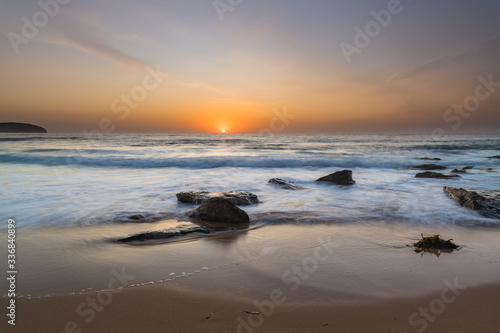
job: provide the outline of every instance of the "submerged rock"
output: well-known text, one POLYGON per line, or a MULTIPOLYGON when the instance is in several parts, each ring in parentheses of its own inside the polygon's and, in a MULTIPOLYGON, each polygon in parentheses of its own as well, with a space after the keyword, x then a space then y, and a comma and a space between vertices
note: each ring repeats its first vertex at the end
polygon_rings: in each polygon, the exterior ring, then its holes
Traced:
POLYGON ((131 243, 152 241, 172 238, 184 235, 196 233, 201 233, 206 234, 210 232, 208 228, 196 225, 190 223, 190 226, 182 225, 177 228, 173 228, 161 231, 150 231, 141 233, 117 240, 117 242, 122 243, 131 243))
POLYGON ((351 185, 355 184, 355 182, 352 177, 352 171, 350 170, 342 170, 320 178, 315 181, 331 182, 338 185, 351 185))
POLYGON ((414 244, 415 248, 415 252, 419 253, 423 251, 428 252, 432 250, 453 250, 458 248, 459 246, 453 243, 451 239, 447 240, 441 239, 440 235, 436 235, 427 237, 425 237, 421 234, 422 239, 414 244))
POLYGON ((469 191, 462 188, 456 189, 458 188, 449 187, 445 186, 443 189, 446 193, 456 201, 457 201, 460 206, 469 208, 469 209, 477 211, 485 217, 489 218, 500 219, 500 191, 480 191, 482 192, 469 191))
POLYGON ((278 185, 284 189, 294 190, 298 190, 303 189, 303 188, 291 184, 282 179, 278 178, 273 178, 269 180, 268 183, 270 183, 278 185))
POLYGON ((419 173, 414 177, 419 178, 428 178, 441 179, 445 179, 460 178, 460 176, 458 175, 452 175, 439 173, 435 172, 427 171, 425 172, 419 173))
POLYGON ((460 169, 454 169, 450 172, 455 173, 466 173, 466 170, 460 169))
POLYGON ((129 216, 129 219, 131 220, 135 220, 137 221, 146 219, 144 218, 146 217, 142 214, 136 214, 129 216))
POLYGON ((491 159, 500 159, 500 155, 496 155, 498 156, 493 156, 487 158, 491 159))
POLYGON ((438 158, 434 158, 424 157, 422 158, 420 158, 420 160, 424 160, 435 161, 439 161, 442 159, 438 158))
POLYGON ((467 166, 461 169, 454 169, 450 172, 455 173, 466 173, 467 171, 468 170, 474 168, 474 166, 467 166))
POLYGON ((423 170, 433 170, 446 169, 446 167, 434 164, 422 164, 424 165, 420 165, 412 166, 411 168, 423 170))
POLYGON ((216 192, 206 191, 184 191, 176 194, 177 200, 183 203, 201 204, 211 198, 220 197, 226 199, 230 201, 236 205, 250 205, 255 204, 259 202, 258 196, 250 192, 242 191, 216 192))
POLYGON ((235 224, 249 224, 249 217, 247 213, 236 206, 234 203, 227 199, 222 197, 214 197, 207 200, 194 210, 192 210, 187 213, 188 217, 198 219, 203 221, 228 223, 235 224))

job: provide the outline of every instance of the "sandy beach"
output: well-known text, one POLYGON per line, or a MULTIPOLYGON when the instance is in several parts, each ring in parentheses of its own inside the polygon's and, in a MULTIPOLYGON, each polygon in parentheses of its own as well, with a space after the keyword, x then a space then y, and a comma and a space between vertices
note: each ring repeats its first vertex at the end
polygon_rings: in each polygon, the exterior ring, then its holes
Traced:
MULTIPOLYGON (((112 240, 117 235, 144 227, 135 225, 87 227, 81 228, 75 237, 73 229, 57 229, 24 231, 23 242, 31 254, 30 258, 22 256, 18 285, 21 298, 16 299, 16 326, 8 325, 6 316, 1 324, 2 332, 249 332, 496 332, 500 329, 499 311, 498 250, 494 245, 498 235, 496 229, 483 228, 469 229, 389 227, 379 223, 371 225, 326 226, 322 225, 304 227, 287 225, 254 229, 249 233, 221 234, 188 241, 142 246, 116 245, 112 240), (418 254, 406 246, 418 229, 427 233, 433 230, 456 238, 462 246, 460 250, 438 256, 428 253, 418 254), (43 250, 49 243, 52 255, 48 256, 43 250)), ((5 296, 1 301, 4 309, 9 305, 5 296)))
MULTIPOLYGON (((15 327, 6 324, 4 319, 1 324, 2 332, 140 332, 409 332, 496 332, 500 331, 499 303, 500 283, 461 290, 449 288, 414 297, 392 297, 370 302, 294 303, 283 302, 283 297, 278 296, 273 300, 254 300, 217 293, 203 293, 172 286, 147 286, 124 290, 109 297, 93 293, 87 295, 61 296, 47 298, 18 300, 18 310, 15 327), (77 315, 78 308, 86 314, 77 315)), ((2 300, 2 308, 7 302, 2 300)))

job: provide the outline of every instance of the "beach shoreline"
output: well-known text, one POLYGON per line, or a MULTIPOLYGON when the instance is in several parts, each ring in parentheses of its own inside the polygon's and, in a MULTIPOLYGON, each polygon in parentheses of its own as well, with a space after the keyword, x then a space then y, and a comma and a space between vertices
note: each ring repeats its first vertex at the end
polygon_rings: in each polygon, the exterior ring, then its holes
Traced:
MULTIPOLYGON (((16 326, 7 325, 5 317, 0 326, 3 332, 143 332, 408 332, 498 332, 500 325, 498 296, 500 292, 500 283, 467 288, 451 280, 442 289, 412 297, 388 297, 368 302, 353 302, 341 301, 326 303, 302 302, 287 302, 285 296, 276 294, 268 299, 256 300, 228 294, 196 291, 176 286, 158 285, 80 295, 65 295, 32 299, 17 299, 16 326)), ((4 310, 7 301, 2 298, 1 303, 4 310)))
MULTIPOLYGON (((374 137, 278 136, 272 144, 258 136, 217 137, 201 136, 116 136, 88 151, 84 138, 64 136, 32 141, 5 141, 10 155, 2 166, 9 195, 2 198, 3 216, 16 222, 16 297, 8 296, 8 288, 0 288, 2 306, 16 301, 16 326, 6 326, 6 332, 234 332, 329 332, 423 332, 440 330, 457 332, 498 331, 493 310, 499 312, 494 297, 498 295, 500 253, 498 220, 461 206, 442 190, 444 186, 488 192, 499 189, 496 161, 489 158, 496 137, 477 137, 464 148, 464 136, 439 145, 422 137, 374 137), (244 228, 227 228, 187 234, 180 231, 208 226, 195 224, 187 216, 197 205, 178 201, 177 193, 192 190, 220 192, 245 190, 259 196, 259 203, 243 207, 251 222, 244 228), (440 168, 468 170, 451 179, 419 179, 411 167, 422 163, 422 157, 442 159, 440 168), (438 235, 459 245, 451 251, 416 254, 414 244, 423 236, 438 235), (346 169, 352 170, 353 185, 345 186, 315 182, 320 177, 346 169), (159 234, 176 236, 152 241, 123 242, 133 236, 159 234), (271 177, 280 177, 301 190, 291 190, 268 182, 271 177), (433 314, 420 313, 421 307, 433 307, 433 314), (76 151, 83 158, 68 165, 76 151)), ((0 239, 9 239, 6 227, 0 230, 0 239)), ((6 260, 1 262, 0 270, 9 271, 6 260)))

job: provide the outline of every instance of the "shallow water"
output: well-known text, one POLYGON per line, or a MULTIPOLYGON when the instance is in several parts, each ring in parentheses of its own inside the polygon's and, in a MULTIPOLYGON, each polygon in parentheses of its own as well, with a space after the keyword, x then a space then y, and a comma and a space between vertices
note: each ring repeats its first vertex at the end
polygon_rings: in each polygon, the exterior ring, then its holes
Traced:
POLYGON ((210 190, 215 191, 244 190, 256 193, 263 203, 247 208, 248 213, 268 223, 293 220, 300 224, 312 222, 351 223, 372 220, 392 221, 416 225, 435 224, 468 225, 499 224, 465 208, 461 209, 441 191, 444 185, 479 190, 500 189, 499 160, 486 158, 497 154, 500 141, 499 135, 463 135, 451 136, 445 141, 434 141, 430 136, 299 135, 262 136, 256 135, 112 135, 93 140, 83 135, 0 135, 0 170, 1 176, 0 219, 16 218, 20 227, 45 227, 49 225, 75 226, 114 222, 129 213, 146 213, 157 219, 173 218, 182 219, 189 207, 177 203, 175 193, 184 190, 210 190), (476 167, 456 180, 415 179, 415 174, 420 171, 406 167, 426 163, 436 163, 447 167, 446 172, 469 165, 476 167), (340 187, 314 182, 317 178, 342 169, 351 169, 357 185, 350 187, 340 187), (285 191, 266 182, 276 176, 307 189, 303 191, 285 191), (442 161, 423 161, 422 157, 442 158, 442 161))
MULTIPOLYGON (((473 211, 460 207, 443 192, 443 185, 479 190, 500 190, 499 161, 487 157, 498 155, 499 135, 456 135, 438 143, 428 136, 251 135, 113 135, 94 141, 82 135, 1 135, 0 140, 0 221, 0 238, 6 240, 7 218, 15 219, 17 227, 18 287, 20 295, 34 297, 53 294, 89 292, 107 288, 114 271, 124 270, 134 278, 131 284, 166 283, 264 298, 275 288, 283 289, 291 300, 349 299, 370 300, 381 296, 414 294, 441 288, 444 280, 458 278, 468 285, 498 281, 500 274, 499 220, 485 218, 473 211), (136 233, 173 227, 186 220, 185 213, 195 206, 178 203, 174 194, 184 190, 207 190, 216 191, 245 190, 257 194, 261 202, 257 205, 241 207, 251 216, 249 230, 188 237, 158 245, 134 246, 115 243, 116 239, 136 233), (415 254, 408 246, 417 240, 421 233, 442 235, 462 245, 461 250, 439 256, 415 254), (460 178, 451 180, 418 179, 413 176, 419 171, 407 167, 428 162, 447 166, 446 172, 469 165, 475 166, 460 178), (317 178, 342 169, 353 169, 354 186, 344 187, 314 182, 317 178), (277 176, 306 189, 298 191, 287 191, 266 182, 277 176), (148 223, 130 223, 129 216, 138 212, 147 216, 148 223), (326 241, 331 251, 318 260, 315 256, 326 241), (306 270, 303 276, 292 272, 297 265, 306 270), (424 161, 422 157, 442 158, 442 161, 424 161)), ((0 269, 6 270, 6 262, 0 261, 0 269)))

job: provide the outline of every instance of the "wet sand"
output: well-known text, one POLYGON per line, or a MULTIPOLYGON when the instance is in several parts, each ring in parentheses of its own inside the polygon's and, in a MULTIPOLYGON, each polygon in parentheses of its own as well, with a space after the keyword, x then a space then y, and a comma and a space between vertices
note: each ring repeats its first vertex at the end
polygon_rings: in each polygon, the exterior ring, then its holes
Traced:
MULTIPOLYGON (((152 225, 106 226, 68 228, 25 230, 19 236, 19 270, 17 286, 20 297, 16 304, 16 327, 8 325, 6 292, 2 289, 0 332, 246 332, 499 332, 500 256, 498 241, 499 231, 494 228, 449 228, 397 226, 380 223, 355 225, 279 225, 253 229, 249 232, 222 234, 185 241, 147 246, 128 246, 115 243, 116 237, 145 229, 151 229, 152 225), (438 233, 455 240, 461 247, 458 251, 436 255, 415 253, 408 245, 414 241, 421 231, 425 234, 438 233)), ((159 229, 177 221, 154 224, 159 229)))
MULTIPOLYGON (((7 325, 5 315, 0 326, 2 332, 92 332, 97 333, 124 332, 333 332, 484 332, 500 332, 500 301, 500 283, 464 289, 447 287, 429 294, 412 297, 391 297, 369 302, 289 303, 281 296, 277 294, 264 300, 254 300, 227 295, 195 291, 173 286, 159 285, 125 289, 118 293, 112 294, 102 292, 85 295, 68 295, 34 299, 21 299, 17 301, 16 327, 7 325), (95 300, 94 308, 88 301, 95 300)), ((6 307, 6 299, 1 299, 2 309, 6 307)))

